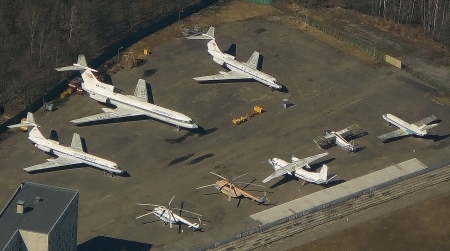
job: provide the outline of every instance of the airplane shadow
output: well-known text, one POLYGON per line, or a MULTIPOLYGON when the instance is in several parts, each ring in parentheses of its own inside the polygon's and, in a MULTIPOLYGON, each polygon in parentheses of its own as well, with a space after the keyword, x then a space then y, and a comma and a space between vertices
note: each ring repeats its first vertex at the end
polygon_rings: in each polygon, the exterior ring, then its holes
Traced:
POLYGON ((186 130, 188 131, 184 135, 174 139, 165 139, 164 141, 170 144, 174 144, 183 142, 184 141, 189 137, 196 135, 198 135, 198 137, 202 137, 212 133, 218 130, 217 128, 211 128, 206 130, 200 126, 195 130, 186 130))
POLYGON ((175 159, 169 162, 168 167, 182 162, 185 161, 195 155, 193 154, 190 154, 183 156, 175 159))
POLYGON ((273 189, 284 184, 289 182, 293 180, 298 181, 300 180, 296 177, 295 176, 286 174, 287 175, 284 175, 282 179, 278 181, 274 184, 269 187, 271 189, 273 189))
POLYGON ((210 154, 206 154, 202 156, 196 158, 192 160, 187 164, 189 165, 193 165, 198 163, 206 159, 213 157, 215 155, 212 153, 208 153, 210 154))
MULTIPOLYGON (((332 157, 333 158, 326 159, 324 160, 310 165, 311 169, 308 171, 316 171, 322 167, 324 165, 326 165, 330 163, 336 159, 332 157)), ((309 169, 304 169, 307 170, 309 169)))
POLYGON ((59 138, 57 132, 55 130, 51 130, 49 137, 49 139, 56 141, 60 142, 59 141, 59 138))
POLYGON ((142 115, 141 116, 137 116, 120 118, 109 119, 107 120, 94 121, 78 124, 74 124, 78 127, 92 126, 99 125, 111 124, 115 123, 119 123, 135 121, 149 120, 152 119, 156 121, 164 123, 165 122, 161 121, 142 115))
POLYGON ((237 47, 235 43, 232 43, 228 49, 224 51, 223 52, 233 56, 236 57, 237 47))
POLYGON ((413 137, 416 138, 421 138, 429 140, 433 140, 434 142, 438 142, 447 138, 450 137, 450 134, 445 134, 447 135, 427 135, 423 137, 419 137, 414 135, 413 137))
POLYGON ((334 180, 330 181, 326 184, 322 184, 323 187, 327 188, 337 185, 341 184, 345 182, 345 180, 334 180))
MULTIPOLYGON (((278 91, 282 93, 289 93, 289 92, 288 88, 284 85, 282 85, 282 88, 277 90, 278 91)), ((290 105, 291 106, 294 104, 290 105)))
POLYGON ((147 69, 149 70, 145 70, 142 76, 143 77, 148 77, 154 75, 157 71, 157 69, 147 69))
POLYGON ((116 174, 116 176, 127 178, 131 177, 130 173, 126 172, 128 171, 122 171, 124 172, 120 174, 116 174))
POLYGON ((257 66, 257 70, 262 71, 263 67, 264 55, 260 54, 258 59, 257 66))
POLYGON ((77 248, 78 251, 90 251, 94 250, 99 251, 121 251, 125 250, 142 251, 147 251, 151 249, 153 245, 148 243, 139 242, 109 237, 103 236, 98 236, 85 242, 78 245, 77 248))
POLYGON ((152 104, 154 104, 154 99, 151 85, 148 83, 146 83, 146 84, 148 99, 147 101, 152 104))
POLYGON ((401 140, 402 139, 409 137, 411 135, 405 135, 403 136, 398 137, 394 138, 391 138, 383 141, 384 144, 386 144, 401 140))

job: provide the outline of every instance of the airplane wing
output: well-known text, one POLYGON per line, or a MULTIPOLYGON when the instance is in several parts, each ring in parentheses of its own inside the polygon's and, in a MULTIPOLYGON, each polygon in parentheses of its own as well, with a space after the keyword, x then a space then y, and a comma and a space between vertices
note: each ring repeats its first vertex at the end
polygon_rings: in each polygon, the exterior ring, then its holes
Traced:
POLYGON ((332 144, 334 144, 335 140, 335 136, 331 134, 329 134, 327 135, 318 137, 313 140, 319 147, 324 148, 332 144))
POLYGON ((49 169, 60 167, 63 166, 78 164, 84 163, 83 162, 75 160, 71 160, 59 157, 55 159, 48 159, 48 162, 36 165, 30 167, 24 168, 25 171, 30 172, 49 169))
POLYGON ((437 118, 437 117, 433 115, 431 116, 426 118, 415 123, 413 124, 419 127, 425 125, 426 125, 438 119, 437 118))
POLYGON ((391 138, 399 137, 404 136, 409 134, 407 132, 402 130, 403 129, 398 129, 398 130, 391 132, 377 137, 380 139, 384 141, 391 138))
POLYGON ((299 160, 292 163, 292 164, 301 165, 303 168, 303 166, 306 162, 308 164, 314 162, 314 161, 323 157, 329 154, 326 152, 324 153, 323 153, 316 155, 312 156, 302 159, 299 160))
POLYGON ((246 64, 254 69, 257 69, 257 67, 259 60, 260 54, 256 51, 254 51, 254 52, 246 63, 246 64))
POLYGON ((276 171, 269 176, 263 180, 262 179, 262 183, 266 183, 271 180, 275 178, 279 177, 285 174, 286 174, 286 167, 290 166, 289 165, 284 168, 282 168, 276 171))
POLYGON ((231 80, 247 79, 251 79, 253 78, 249 75, 244 73, 234 71, 230 71, 228 72, 221 72, 220 74, 194 78, 194 80, 199 81, 197 82, 210 81, 231 80))
POLYGON ((356 124, 351 126, 350 126, 337 132, 340 135, 345 138, 346 138, 357 133, 355 132, 359 130, 359 126, 356 124))
POLYGON ((83 149, 81 141, 80 135, 76 133, 74 133, 73 136, 71 144, 71 148, 77 151, 82 152, 83 152, 83 149))
POLYGON ((124 108, 120 108, 112 109, 104 108, 102 109, 106 112, 103 113, 89 116, 78 119, 73 120, 69 121, 76 124, 88 123, 89 122, 105 120, 121 118, 128 117, 144 115, 147 115, 144 113, 133 110, 124 108))

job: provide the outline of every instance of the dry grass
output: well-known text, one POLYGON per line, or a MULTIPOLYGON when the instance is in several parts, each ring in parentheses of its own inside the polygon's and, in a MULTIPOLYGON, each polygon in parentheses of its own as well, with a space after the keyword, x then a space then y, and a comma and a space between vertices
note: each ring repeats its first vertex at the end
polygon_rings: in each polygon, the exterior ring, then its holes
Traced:
POLYGON ((295 248, 289 251, 314 251, 318 250, 335 251, 340 251, 344 250, 349 251, 369 250, 373 251, 396 250, 447 250, 450 245, 450 215, 445 208, 449 208, 450 204, 450 193, 409 207, 389 214, 352 228, 345 230, 333 235, 323 238, 302 246, 295 248))

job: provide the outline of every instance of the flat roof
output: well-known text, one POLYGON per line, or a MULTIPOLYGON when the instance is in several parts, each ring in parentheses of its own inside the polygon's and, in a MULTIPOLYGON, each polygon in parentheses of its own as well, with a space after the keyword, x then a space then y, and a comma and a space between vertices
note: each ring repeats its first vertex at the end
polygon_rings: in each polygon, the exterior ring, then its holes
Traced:
POLYGON ((49 233, 52 228, 71 202, 78 196, 78 191, 69 189, 46 185, 28 182, 22 182, 4 208, 0 214, 0 248, 3 248, 18 229, 42 233, 49 233), (24 201, 24 214, 17 213, 17 205, 18 201, 24 201))
POLYGON ((344 197, 355 195, 356 198, 361 192, 361 191, 397 180, 402 177, 408 177, 410 174, 421 171, 427 168, 427 166, 415 158, 383 169, 357 178, 329 188, 308 195, 251 215, 251 218, 264 224, 274 222, 290 216, 294 214, 310 210, 322 205, 332 202, 344 197))

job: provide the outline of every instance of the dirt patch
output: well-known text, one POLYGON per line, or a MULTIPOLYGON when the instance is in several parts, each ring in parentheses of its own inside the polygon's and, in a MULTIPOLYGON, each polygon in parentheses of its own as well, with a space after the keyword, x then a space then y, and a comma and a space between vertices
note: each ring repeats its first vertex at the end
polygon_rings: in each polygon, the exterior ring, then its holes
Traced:
POLYGON ((195 26, 202 28, 206 31, 209 26, 219 26, 222 24, 255 18, 258 17, 282 14, 281 11, 271 6, 265 5, 261 5, 243 1, 220 1, 220 2, 188 17, 182 19, 178 22, 163 29, 153 34, 148 36, 126 50, 131 51, 138 55, 142 54, 144 49, 148 49, 151 51, 155 47, 174 38, 182 37, 181 33, 184 28, 191 29, 195 26))

